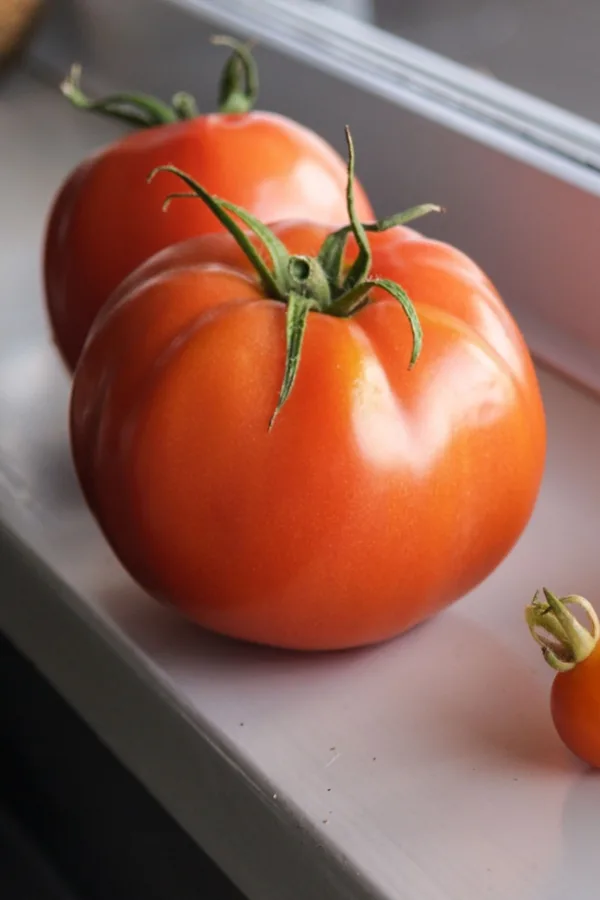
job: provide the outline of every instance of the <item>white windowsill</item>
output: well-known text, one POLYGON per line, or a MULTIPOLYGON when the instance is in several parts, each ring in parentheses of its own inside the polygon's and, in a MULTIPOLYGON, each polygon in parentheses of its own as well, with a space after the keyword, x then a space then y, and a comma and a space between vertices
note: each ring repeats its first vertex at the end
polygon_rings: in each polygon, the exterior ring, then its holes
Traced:
POLYGON ((549 459, 541 497, 531 524, 514 552, 485 584, 435 621, 388 645, 358 653, 305 657, 241 647, 203 634, 142 595, 117 566, 84 507, 70 467, 65 424, 68 382, 46 334, 39 276, 39 250, 44 216, 59 180, 83 154, 118 131, 112 125, 76 114, 55 92, 20 74, 0 88, 2 274, 4 301, 0 308, 0 502, 2 586, 0 628, 38 667, 132 771, 252 900, 323 900, 345 898, 392 900, 557 900, 568 893, 579 900, 598 898, 593 839, 600 826, 600 782, 588 776, 561 748, 551 726, 547 706, 550 678, 522 622, 522 607, 542 581, 556 590, 600 596, 598 470, 600 411, 597 403, 553 375, 540 372, 549 421, 549 459))

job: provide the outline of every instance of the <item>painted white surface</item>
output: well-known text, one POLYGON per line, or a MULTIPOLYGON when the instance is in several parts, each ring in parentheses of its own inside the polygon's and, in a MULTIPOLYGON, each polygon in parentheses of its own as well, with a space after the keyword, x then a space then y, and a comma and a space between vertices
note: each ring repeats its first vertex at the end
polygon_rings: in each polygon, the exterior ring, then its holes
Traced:
POLYGON ((524 627, 521 608, 541 581, 559 592, 575 591, 600 597, 598 448, 600 444, 600 407, 553 375, 541 374, 549 421, 550 452, 543 490, 533 521, 513 554, 481 588, 434 621, 387 646, 346 654, 306 657, 245 648, 207 636, 141 595, 112 558, 81 501, 70 466, 65 425, 68 381, 48 340, 41 300, 38 250, 46 208, 61 177, 82 154, 116 132, 116 128, 73 112, 53 92, 20 75, 0 88, 1 303, 0 308, 0 520, 13 537, 0 535, 0 627, 43 671, 132 770, 253 900, 324 900, 342 898, 401 900, 556 900, 567 895, 582 900, 598 900, 595 847, 600 827, 600 781, 584 771, 560 746, 550 724, 547 701, 550 678, 524 627))

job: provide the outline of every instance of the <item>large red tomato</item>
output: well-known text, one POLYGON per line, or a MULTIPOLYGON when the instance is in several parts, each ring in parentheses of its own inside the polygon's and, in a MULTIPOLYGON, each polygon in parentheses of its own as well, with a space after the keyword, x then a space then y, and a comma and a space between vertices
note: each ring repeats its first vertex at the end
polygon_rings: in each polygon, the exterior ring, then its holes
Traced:
POLYGON ((366 237, 355 220, 356 240, 328 239, 329 226, 304 222, 282 222, 250 239, 246 233, 208 235, 171 248, 141 268, 98 316, 75 373, 71 411, 72 448, 78 475, 91 508, 120 560, 141 585, 208 629, 256 642, 299 649, 343 648, 380 641, 405 630, 451 603, 487 576, 513 546, 529 518, 540 485, 545 451, 544 414, 532 363, 520 333, 493 287, 477 266, 457 250, 400 226, 366 237))
MULTIPOLYGON (((94 317, 117 285, 136 267, 159 250, 184 239, 222 228, 204 204, 195 201, 163 214, 164 184, 146 185, 147 174, 156 166, 170 162, 190 172, 214 193, 223 196, 267 221, 295 217, 312 218, 335 226, 347 221, 345 202, 345 165, 336 151, 316 134, 284 116, 250 110, 256 98, 254 62, 245 47, 234 42, 235 51, 226 68, 219 113, 199 116, 190 97, 177 94, 172 107, 148 97, 123 95, 92 103, 81 93, 76 78, 66 82, 64 89, 74 103, 148 127, 128 135, 82 163, 69 176, 56 197, 47 225, 44 255, 46 298, 54 339, 69 368, 74 367, 94 317)), ((360 188, 358 194, 359 216, 366 221, 374 218, 370 204, 360 188)), ((178 182, 171 176, 174 190, 178 182)))

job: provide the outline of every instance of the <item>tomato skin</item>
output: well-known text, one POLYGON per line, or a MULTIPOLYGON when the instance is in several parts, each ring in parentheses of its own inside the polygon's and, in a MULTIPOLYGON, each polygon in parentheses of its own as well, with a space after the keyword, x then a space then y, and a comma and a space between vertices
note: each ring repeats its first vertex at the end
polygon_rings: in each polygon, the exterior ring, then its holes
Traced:
MULTIPOLYGON (((187 171, 215 194, 243 207, 265 221, 296 217, 314 218, 335 226, 346 222, 346 164, 328 144, 311 131, 282 116, 258 111, 242 114, 214 114, 133 133, 82 163, 67 179, 56 198, 47 223, 44 256, 44 277, 48 312, 54 339, 68 367, 73 370, 93 319, 112 292, 131 271, 162 248, 196 235, 222 230, 222 225, 204 204, 198 200, 180 201, 163 213, 161 208, 168 192, 182 190, 177 177, 165 174, 148 186, 147 175, 158 165, 173 164, 187 171)), ((365 222, 375 217, 363 189, 357 184, 358 215, 365 222)))
POLYGON ((569 671, 557 674, 552 685, 551 698, 551 713, 556 730, 564 744, 581 760, 596 768, 600 768, 600 645, 597 645, 592 654, 569 671))
MULTIPOLYGON (((511 549, 529 519, 541 481, 545 451, 544 415, 534 369, 520 333, 489 281, 472 261, 456 250, 401 227, 370 237, 375 274, 398 281, 411 295, 424 329, 423 349, 417 364, 408 372, 412 337, 400 304, 378 289, 370 304, 348 320, 310 312, 296 386, 270 432, 267 427, 277 401, 285 360, 285 306, 266 298, 237 247, 227 235, 211 235, 171 248, 130 277, 128 290, 112 299, 95 322, 75 374, 71 407, 71 440, 76 469, 87 500, 118 557, 140 585, 208 629, 248 641, 301 650, 339 649, 377 642, 401 633, 450 604, 485 578, 511 549)), ((313 254, 329 230, 326 226, 287 222, 272 227, 291 251, 313 254)), ((350 240, 349 259, 357 252, 350 240)))

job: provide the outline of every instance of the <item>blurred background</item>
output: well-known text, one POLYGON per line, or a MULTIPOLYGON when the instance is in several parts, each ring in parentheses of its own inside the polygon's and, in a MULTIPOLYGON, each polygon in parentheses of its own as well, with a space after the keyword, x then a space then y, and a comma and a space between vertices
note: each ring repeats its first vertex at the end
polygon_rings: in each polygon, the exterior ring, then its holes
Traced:
MULTIPOLYGON (((596 0, 319 0, 326 4, 489 75, 584 117, 600 122, 600 55, 598 51, 600 36, 600 2, 596 0)), ((290 5, 296 5, 297 0, 290 0, 290 5)))

